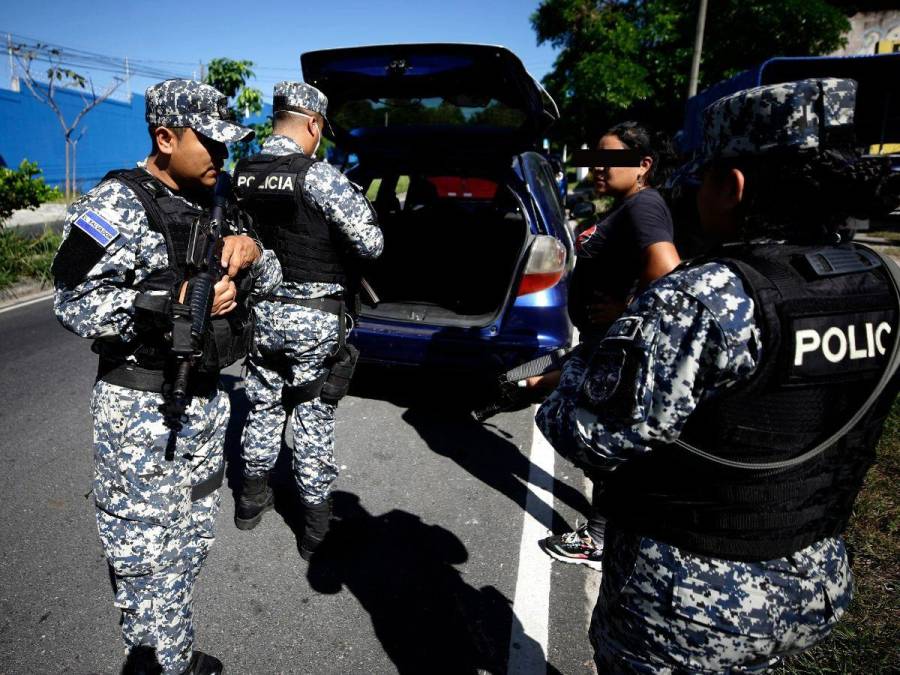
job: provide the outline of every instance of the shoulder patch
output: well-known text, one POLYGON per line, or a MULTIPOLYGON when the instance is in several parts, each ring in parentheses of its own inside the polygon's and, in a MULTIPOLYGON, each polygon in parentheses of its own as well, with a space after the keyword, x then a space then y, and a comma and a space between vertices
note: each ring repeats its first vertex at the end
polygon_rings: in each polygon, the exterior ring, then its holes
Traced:
POLYGON ((612 324, 604 338, 605 339, 619 339, 633 341, 638 335, 641 329, 643 322, 643 318, 639 316, 623 316, 618 319, 612 324))
POLYGON ((120 235, 119 230, 94 211, 88 210, 79 215, 71 224, 81 230, 103 248, 105 249, 120 235))

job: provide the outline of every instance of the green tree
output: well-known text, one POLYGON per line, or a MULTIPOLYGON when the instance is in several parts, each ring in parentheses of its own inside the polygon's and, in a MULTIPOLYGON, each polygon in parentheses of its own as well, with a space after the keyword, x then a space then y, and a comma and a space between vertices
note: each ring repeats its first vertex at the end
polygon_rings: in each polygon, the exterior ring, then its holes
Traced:
POLYGON ((62 196, 58 189, 47 185, 41 175, 42 172, 36 163, 30 162, 26 159, 22 161, 17 170, 4 167, 0 168, 0 229, 4 222, 15 210, 36 207, 42 203, 62 196))
MULTIPOLYGON (((658 129, 673 133, 682 123, 699 0, 544 0, 530 18, 539 44, 548 43, 560 50, 551 72, 543 80, 560 107, 562 119, 556 133, 563 141, 578 143, 595 139, 604 129, 626 117, 635 117, 658 129)), ((825 54, 842 47, 849 24, 843 12, 824 0, 723 0, 709 5, 700 75, 701 89, 775 56, 825 54)))
POLYGON ((525 116, 520 110, 508 107, 501 103, 494 101, 481 110, 472 115, 470 122, 475 125, 480 125, 513 128, 519 128, 525 121, 525 116))
MULTIPOLYGON (((222 92, 229 100, 229 108, 235 120, 242 123, 247 118, 260 113, 263 108, 263 95, 260 90, 247 85, 248 81, 256 76, 252 69, 254 63, 248 60, 235 60, 227 58, 215 58, 209 62, 204 81, 222 92)), ((232 156, 235 160, 254 152, 271 133, 271 121, 246 125, 255 130, 255 137, 252 141, 235 144, 232 148, 232 156)))
POLYGON ((369 99, 345 101, 333 114, 333 123, 337 126, 347 129, 361 128, 370 128, 384 125, 384 113, 382 109, 375 109, 369 99))

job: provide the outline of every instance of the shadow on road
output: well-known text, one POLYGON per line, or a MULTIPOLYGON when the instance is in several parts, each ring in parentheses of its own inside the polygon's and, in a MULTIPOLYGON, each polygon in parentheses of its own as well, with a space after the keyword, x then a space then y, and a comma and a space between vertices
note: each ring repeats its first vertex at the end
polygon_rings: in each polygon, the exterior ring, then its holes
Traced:
MULTIPOLYGON (((249 403, 239 377, 225 374, 222 378, 224 387, 229 396, 231 405, 231 416, 227 427, 224 453, 226 461, 226 483, 235 502, 240 493, 243 481, 243 463, 241 457, 241 437, 249 411, 249 403)), ((270 475, 269 482, 275 494, 275 510, 290 528, 297 538, 298 545, 302 537, 303 523, 303 516, 300 498, 292 469, 292 450, 287 444, 283 426, 281 447, 277 461, 270 475)))
MULTIPOLYGON (((505 438, 503 430, 490 423, 479 423, 469 414, 474 405, 479 405, 478 395, 471 392, 485 391, 481 383, 457 380, 451 376, 425 377, 409 372, 392 372, 388 378, 375 369, 366 369, 355 388, 356 395, 385 400, 407 409, 401 417, 420 435, 432 451, 451 459, 479 480, 524 507, 527 494, 526 484, 532 465, 530 459, 513 443, 505 438)), ((578 513, 588 513, 589 504, 583 493, 550 476, 552 480, 554 497, 578 513)), ((555 527, 562 525, 565 531, 565 519, 554 511, 555 527)), ((540 479, 549 478, 544 473, 540 479)))
MULTIPOLYGON (((505 673, 514 617, 510 600, 493 586, 475 588, 467 584, 455 566, 467 561, 468 551, 454 532, 424 522, 417 515, 396 509, 380 515, 369 514, 356 495, 338 490, 332 494, 333 514, 331 529, 308 567, 307 577, 312 588, 322 594, 336 594, 346 587, 370 616, 376 636, 400 673, 505 673)), ((425 395, 416 391, 417 406, 408 408, 402 416, 437 453, 450 457, 473 475, 519 504, 525 504, 526 491, 523 481, 528 475, 530 462, 515 445, 468 417, 466 405, 457 398, 446 399, 449 389, 425 395)), ((227 484, 234 499, 240 492, 242 480, 240 441, 249 406, 238 377, 224 376, 223 380, 231 401, 232 413, 226 433, 227 484)), ((303 531, 302 511, 291 468, 291 450, 282 439, 282 449, 269 481, 275 492, 275 509, 300 541, 303 531)), ((557 481, 554 493, 578 510, 588 507, 583 495, 557 481)), ((519 648, 540 651, 540 647, 527 638, 519 648)), ((548 663, 547 674, 558 675, 559 671, 548 663)))
MULTIPOLYGON (((451 532, 438 526, 424 523, 419 516, 400 510, 393 510, 378 516, 369 513, 354 494, 338 491, 333 494, 334 518, 331 529, 310 564, 307 575, 312 588, 322 594, 336 594, 346 587, 370 615, 376 635, 400 673, 506 673, 510 631, 514 617, 509 600, 491 585, 479 589, 469 586, 454 566, 467 561, 468 553, 462 542, 451 532)), ((557 673, 551 665, 547 673, 557 673)))

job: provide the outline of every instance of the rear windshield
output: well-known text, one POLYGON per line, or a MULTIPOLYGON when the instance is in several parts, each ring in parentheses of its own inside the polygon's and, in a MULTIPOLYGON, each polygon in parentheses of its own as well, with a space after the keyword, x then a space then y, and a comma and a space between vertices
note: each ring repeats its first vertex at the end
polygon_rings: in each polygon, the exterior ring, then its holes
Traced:
POLYGON ((346 129, 428 126, 438 125, 442 126, 511 128, 517 129, 526 122, 526 114, 518 109, 510 107, 495 99, 476 99, 457 95, 451 99, 442 97, 416 98, 366 99, 349 100, 338 105, 332 116, 337 125, 346 129))

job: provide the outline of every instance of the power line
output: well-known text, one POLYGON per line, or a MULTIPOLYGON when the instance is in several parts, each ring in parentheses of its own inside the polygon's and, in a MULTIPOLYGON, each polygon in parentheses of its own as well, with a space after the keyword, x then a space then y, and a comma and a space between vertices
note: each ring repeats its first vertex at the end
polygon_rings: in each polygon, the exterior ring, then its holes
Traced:
POLYGON ((96 72, 110 73, 116 75, 166 79, 185 76, 184 71, 175 71, 154 66, 144 60, 129 60, 127 67, 124 59, 41 41, 16 34, 8 33, 12 42, 12 48, 19 56, 29 58, 37 61, 74 69, 81 68, 96 72))
MULTIPOLYGON (((140 59, 128 58, 127 67, 124 58, 116 57, 72 47, 65 46, 10 32, 6 32, 13 44, 13 49, 21 54, 29 54, 35 61, 54 64, 63 67, 88 69, 95 72, 160 80, 188 76, 194 72, 199 63, 157 59, 140 59)), ((255 64, 251 67, 253 71, 299 73, 299 67, 268 66, 255 64)), ((262 81, 269 79, 263 77, 258 79, 262 81)))

